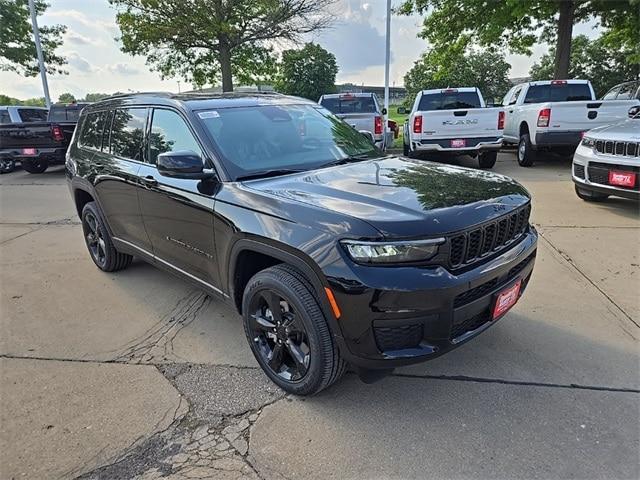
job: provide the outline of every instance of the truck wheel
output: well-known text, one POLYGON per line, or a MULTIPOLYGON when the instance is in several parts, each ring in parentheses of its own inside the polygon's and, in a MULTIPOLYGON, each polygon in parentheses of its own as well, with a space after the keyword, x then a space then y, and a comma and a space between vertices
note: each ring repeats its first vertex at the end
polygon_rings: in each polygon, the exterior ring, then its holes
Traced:
POLYGON ((23 169, 29 173, 34 174, 43 173, 48 167, 48 161, 43 159, 35 159, 31 160, 22 160, 21 163, 23 169))
POLYGON ((603 201, 607 199, 609 195, 591 191, 581 189, 575 184, 575 191, 578 197, 584 201, 597 202, 603 201))
POLYGON ((490 151, 488 152, 484 152, 479 154, 478 159, 479 157, 479 164, 480 168, 485 169, 490 169, 494 167, 497 159, 497 151, 490 151))
POLYGON ((530 142, 530 137, 528 133, 524 133, 520 138, 517 151, 517 156, 518 164, 523 167, 529 167, 533 165, 536 158, 536 153, 533 148, 530 142))
POLYGON ((115 247, 97 206, 95 202, 89 202, 83 207, 81 218, 82 222, 82 226, 86 244, 92 259, 97 266, 103 271, 110 272, 121 270, 129 266, 132 260, 132 256, 117 251, 115 247))
POLYGON ((312 395, 330 386, 344 374, 346 367, 334 342, 325 317, 311 286, 300 272, 287 265, 277 265, 261 271, 250 279, 243 293, 242 309, 245 334, 256 359, 267 376, 284 391, 298 395, 312 395))
POLYGON ((0 174, 10 173, 14 171, 15 167, 15 160, 11 158, 7 158, 3 157, 4 158, 0 158, 0 174))

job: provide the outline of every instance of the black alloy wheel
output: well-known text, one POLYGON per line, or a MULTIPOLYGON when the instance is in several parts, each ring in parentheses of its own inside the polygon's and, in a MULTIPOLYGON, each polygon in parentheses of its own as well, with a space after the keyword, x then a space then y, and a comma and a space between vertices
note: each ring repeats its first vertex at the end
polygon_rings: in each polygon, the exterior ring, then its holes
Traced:
POLYGON ((93 212, 90 211, 85 214, 82 224, 87 246, 94 261, 100 268, 104 268, 106 261, 106 245, 102 228, 93 212))
POLYGON ((98 268, 107 272, 112 272, 124 269, 130 265, 133 257, 128 254, 120 252, 116 249, 111 238, 98 207, 95 202, 89 202, 83 207, 81 216, 83 232, 86 244, 92 259, 98 268))
POLYGON ((310 352, 309 337, 303 324, 289 302, 278 293, 270 289, 266 289, 259 292, 253 297, 250 312, 250 320, 251 332, 256 349, 264 362, 273 373, 284 380, 290 382, 300 381, 307 374, 310 363, 310 352))

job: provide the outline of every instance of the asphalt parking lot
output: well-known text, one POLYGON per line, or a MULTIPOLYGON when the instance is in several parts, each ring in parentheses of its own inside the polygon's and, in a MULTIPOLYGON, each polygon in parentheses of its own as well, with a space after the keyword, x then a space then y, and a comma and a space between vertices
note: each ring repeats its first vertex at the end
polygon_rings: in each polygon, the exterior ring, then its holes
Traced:
POLYGON ((35 176, 19 171, 0 177, 0 307, 1 478, 261 478, 268 479, 319 478, 640 478, 640 217, 637 203, 615 198, 599 204, 583 202, 574 195, 569 163, 551 159, 526 170, 517 166, 512 152, 501 153, 495 170, 520 180, 533 194, 533 221, 541 234, 534 276, 525 296, 505 319, 472 342, 431 362, 401 369, 378 383, 365 386, 352 373, 315 398, 287 397, 265 379, 247 348, 239 315, 187 284, 138 260, 126 271, 108 275, 96 269, 86 252, 79 223, 60 167, 35 176))

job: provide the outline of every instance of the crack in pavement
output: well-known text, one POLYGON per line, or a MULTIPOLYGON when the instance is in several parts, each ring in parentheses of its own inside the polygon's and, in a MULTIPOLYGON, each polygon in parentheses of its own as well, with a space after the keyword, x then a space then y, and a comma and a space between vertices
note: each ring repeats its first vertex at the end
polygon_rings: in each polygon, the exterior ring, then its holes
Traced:
POLYGON ((64 218, 55 220, 36 222, 0 222, 0 225, 13 226, 28 226, 32 225, 43 226, 56 226, 77 225, 81 225, 81 220, 70 217, 64 218))
MULTIPOLYGON (((601 288, 587 275, 579 268, 570 255, 557 247, 545 236, 544 232, 540 232, 539 237, 549 245, 553 250, 582 276, 590 284, 604 296, 611 304, 615 306, 622 315, 637 327, 640 328, 640 324, 637 322, 619 305, 601 288)), ((636 337, 628 331, 627 333, 636 339, 636 337)))

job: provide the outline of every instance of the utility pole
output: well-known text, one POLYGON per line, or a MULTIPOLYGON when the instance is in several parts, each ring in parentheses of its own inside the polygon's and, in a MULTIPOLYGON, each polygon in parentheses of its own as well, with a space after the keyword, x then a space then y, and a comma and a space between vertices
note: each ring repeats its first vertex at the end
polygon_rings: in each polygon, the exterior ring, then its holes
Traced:
POLYGON ((45 65, 42 50, 37 19, 36 8, 35 10, 34 0, 29 0, 29 7, 31 16, 32 26, 38 61, 43 88, 45 100, 47 108, 51 108, 51 102, 48 85, 45 65))
POLYGON ((385 64, 385 79, 384 102, 384 106, 387 112, 384 117, 384 126, 383 131, 386 139, 386 133, 388 125, 389 103, 389 82, 390 60, 390 36, 391 14, 391 0, 387 0, 386 25, 386 41, 385 64))

